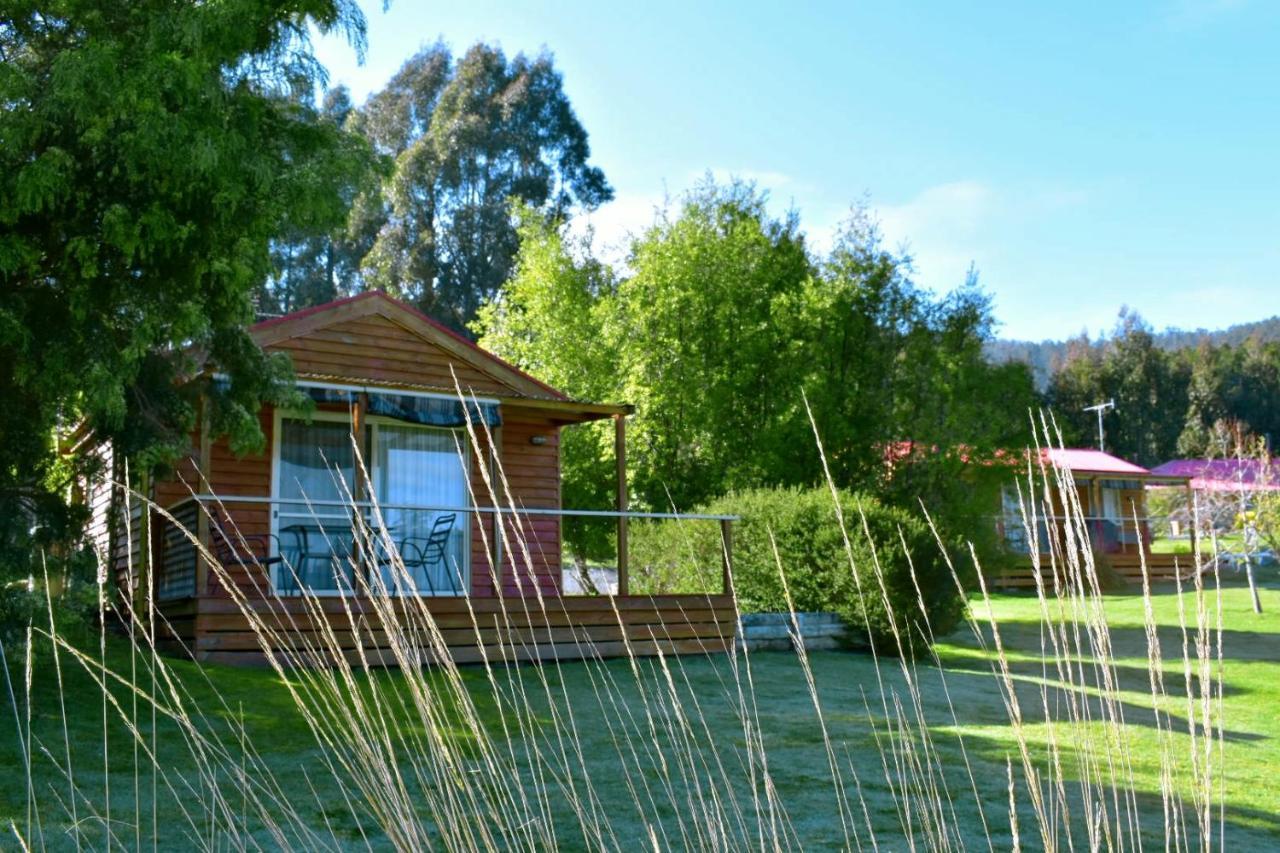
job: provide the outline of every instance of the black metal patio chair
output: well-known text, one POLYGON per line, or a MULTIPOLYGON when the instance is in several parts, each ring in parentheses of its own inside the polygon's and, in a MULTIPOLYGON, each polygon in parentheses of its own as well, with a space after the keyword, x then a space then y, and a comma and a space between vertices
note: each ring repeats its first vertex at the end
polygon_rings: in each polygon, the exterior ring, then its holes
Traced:
POLYGON ((437 515, 427 536, 423 537, 407 536, 400 543, 401 556, 406 570, 423 569, 423 576, 429 595, 437 592, 431 578, 431 570, 437 566, 444 566, 449 580, 449 592, 456 594, 460 591, 454 573, 448 565, 448 546, 457 518, 456 512, 437 515))

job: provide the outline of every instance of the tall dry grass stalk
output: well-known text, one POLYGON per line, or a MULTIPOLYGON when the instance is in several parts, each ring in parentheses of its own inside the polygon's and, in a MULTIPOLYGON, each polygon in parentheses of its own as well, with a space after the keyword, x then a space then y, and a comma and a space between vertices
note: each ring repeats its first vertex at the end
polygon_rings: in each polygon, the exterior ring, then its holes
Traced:
MULTIPOLYGON (((303 617, 284 607, 255 607, 256 598, 278 603, 264 587, 243 591, 212 553, 201 554, 250 625, 271 672, 262 683, 286 692, 313 745, 299 768, 272 761, 272 742, 256 742, 242 703, 233 708, 207 675, 160 653, 166 619, 147 594, 145 613, 126 612, 123 641, 100 634, 95 654, 57 631, 52 600, 29 648, 48 649, 59 702, 62 744, 46 744, 31 735, 32 668, 11 699, 27 765, 40 756, 43 787, 28 784, 29 817, 8 830, 23 848, 144 848, 181 841, 194 849, 619 849, 792 850, 814 845, 847 849, 1139 849, 1153 842, 1174 850, 1209 850, 1222 839, 1222 615, 1216 587, 1197 570, 1187 573, 1194 609, 1181 614, 1181 661, 1166 662, 1144 570, 1147 690, 1160 744, 1159 797, 1139 796, 1130 726, 1088 531, 1068 472, 1039 465, 1026 469, 1019 499, 1034 564, 1040 621, 1040 673, 1022 674, 1028 661, 1008 648, 981 570, 976 591, 964 589, 953 563, 952 578, 971 602, 974 644, 991 659, 990 681, 1005 711, 1011 749, 994 757, 973 752, 917 586, 921 622, 894 615, 894 647, 869 649, 873 679, 862 688, 859 727, 874 747, 874 761, 859 760, 831 722, 852 709, 831 708, 793 616, 799 692, 811 707, 816 731, 810 778, 827 793, 827 820, 795 811, 796 793, 778 778, 779 737, 757 685, 758 660, 741 644, 709 669, 686 658, 637 650, 612 599, 626 653, 621 664, 520 664, 539 644, 565 641, 515 626, 565 612, 562 602, 530 582, 537 544, 520 512, 494 528, 522 586, 491 623, 469 611, 478 646, 501 649, 469 669, 455 665, 427 599, 393 596, 381 571, 356 577, 371 613, 340 597, 340 618, 326 618, 320 597, 303 594, 303 617), (92 702, 101 705, 101 774, 74 765, 69 720, 92 702), (63 666, 77 665, 96 690, 94 697, 65 695, 63 666), (1042 526, 1057 493, 1069 497, 1066 524, 1042 526), (1186 716, 1171 712, 1178 695, 1166 686, 1180 668, 1186 716), (113 668, 109 646, 127 643, 127 664, 113 668), (890 808, 869 804, 868 788, 884 791, 890 808), (110 782, 127 776, 132 804, 110 782)), ((389 554, 393 581, 412 587, 413 580, 374 506, 371 519, 353 510, 353 535, 360 555, 389 554)), ((852 541, 869 533, 864 519, 845 519, 832 501, 861 597, 889 601, 884 568, 873 555, 873 588, 863 588, 852 541)), ((518 506, 500 463, 492 478, 484 471, 485 503, 518 506)), ((476 452, 493 438, 472 425, 464 438, 476 452)), ((177 524, 168 511, 131 492, 128 499, 177 524)), ((100 578, 103 625, 109 606, 105 563, 100 578)), ((577 640, 579 657, 593 657, 590 641, 577 640)), ((483 524, 484 553, 495 553, 483 524)), ((776 565, 786 589, 789 567, 776 565)))

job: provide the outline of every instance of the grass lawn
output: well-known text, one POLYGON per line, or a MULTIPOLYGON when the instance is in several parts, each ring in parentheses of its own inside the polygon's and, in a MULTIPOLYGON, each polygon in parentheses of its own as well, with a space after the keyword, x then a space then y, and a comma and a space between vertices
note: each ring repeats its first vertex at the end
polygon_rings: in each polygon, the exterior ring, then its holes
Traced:
MULTIPOLYGON (((1151 543, 1151 552, 1161 554, 1192 554, 1192 541, 1190 537, 1180 537, 1178 538, 1156 538, 1151 543)), ((1217 539, 1218 550, 1223 554, 1238 553, 1243 550, 1243 536, 1239 533, 1230 533, 1221 535, 1217 539)), ((1202 538, 1200 545, 1201 551, 1206 554, 1210 554, 1213 549, 1213 541, 1207 538, 1202 538)))
MULTIPOLYGON (((656 753, 677 748, 663 733, 663 721, 624 720, 618 706, 600 701, 597 686, 608 679, 631 709, 643 707, 642 696, 672 692, 682 713, 698 720, 706 741, 693 747, 711 765, 719 759, 742 797, 748 771, 742 766, 743 728, 737 717, 729 659, 690 657, 675 661, 670 685, 655 660, 641 661, 638 684, 626 660, 547 667, 545 689, 530 666, 499 672, 499 689, 525 684, 539 731, 552 731, 552 703, 571 710, 586 776, 612 824, 608 845, 628 849, 648 846, 649 824, 665 847, 687 847, 666 801, 639 810, 627 785, 665 783, 656 753), (619 731, 630 731, 630 747, 616 741, 619 731), (620 750, 631 770, 620 773, 620 750)), ((1224 591, 1225 811, 1228 841, 1239 849, 1265 849, 1280 843, 1280 585, 1272 583, 1263 593, 1264 616, 1251 614, 1246 590, 1236 587, 1224 591)), ((64 658, 68 730, 83 838, 101 848, 105 780, 110 786, 111 824, 123 845, 150 844, 154 802, 161 849, 189 845, 192 820, 178 804, 197 801, 189 792, 220 781, 198 778, 185 741, 172 723, 159 723, 160 765, 167 770, 153 797, 150 772, 135 776, 135 761, 146 767, 112 711, 104 776, 102 695, 78 666, 64 658)), ((1006 757, 1018 753, 990 660, 967 627, 939 644, 947 692, 936 668, 919 671, 921 700, 954 806, 953 819, 973 846, 983 848, 984 818, 998 850, 1010 845, 1006 757), (964 766, 966 753, 984 807, 974 809, 964 766)), ((269 671, 205 667, 174 661, 195 705, 205 708, 214 727, 242 716, 249 740, 302 817, 352 847, 389 847, 374 821, 343 806, 343 793, 279 678, 269 671)), ((750 655, 754 698, 772 776, 795 838, 811 849, 836 847, 841 841, 836 800, 820 731, 796 655, 762 651, 750 655)), ((905 847, 879 744, 867 717, 881 717, 874 663, 864 652, 813 652, 813 673, 850 798, 859 787, 883 850, 905 847)), ((1159 743, 1148 690, 1142 600, 1117 594, 1105 599, 1129 739, 1135 789, 1151 844, 1163 844, 1159 790, 1159 743)), ((36 747, 35 784, 44 845, 53 850, 71 847, 68 780, 57 767, 65 762, 60 700, 50 659, 42 655, 34 673, 32 732, 36 747)), ((1050 702, 1062 701, 1065 691, 1041 651, 1039 603, 1031 596, 1004 595, 992 600, 1033 744, 1046 744, 1050 732, 1040 716, 1041 684, 1051 682, 1050 702)), ((1155 598, 1169 694, 1164 709, 1179 721, 1187 717, 1177 596, 1165 590, 1155 598)), ((27 826, 26 787, 12 714, 0 748, 0 826, 27 826)), ((492 736, 501 739, 504 722, 482 669, 466 668, 462 675, 492 736)), ((557 814, 557 838, 567 850, 584 845, 571 814, 557 814)), ((888 689, 905 696, 905 684, 896 662, 883 662, 880 675, 888 689)), ((403 685, 403 676, 384 672, 362 689, 394 692, 403 685)), ((111 641, 111 668, 127 672, 131 658, 122 640, 111 641)), ((1037 846, 1030 809, 1020 807, 1023 844, 1037 846)), ((150 716, 144 707, 138 714, 140 731, 150 733, 150 716)), ((1174 757, 1185 759, 1190 743, 1180 735, 1174 757)), ((1067 750, 1099 748, 1095 743, 1066 744, 1067 750)), ((273 838, 260 832, 257 843, 274 848, 273 838)), ((132 710, 127 693, 116 689, 123 708, 132 710)), ((227 791, 228 808, 237 809, 236 790, 227 791)), ((517 736, 516 750, 535 749, 517 736)))

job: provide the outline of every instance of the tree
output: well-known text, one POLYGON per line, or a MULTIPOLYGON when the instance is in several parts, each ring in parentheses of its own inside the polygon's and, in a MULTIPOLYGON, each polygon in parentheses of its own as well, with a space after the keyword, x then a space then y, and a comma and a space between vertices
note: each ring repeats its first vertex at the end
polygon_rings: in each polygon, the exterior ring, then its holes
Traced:
POLYGON ((1178 441, 1179 454, 1194 457, 1206 455, 1214 446, 1214 425, 1221 420, 1239 421, 1250 431, 1265 438, 1280 434, 1280 345, 1249 341, 1239 346, 1214 346, 1206 342, 1191 354, 1187 412, 1184 427, 1178 441))
POLYGON ((1190 371, 1185 362, 1158 348, 1149 325, 1136 313, 1123 308, 1111 338, 1095 346, 1084 340, 1076 343, 1065 367, 1052 378, 1048 396, 1067 444, 1096 445, 1096 415, 1083 409, 1104 400, 1114 399, 1117 407, 1103 417, 1107 452, 1149 467, 1170 459, 1176 451, 1187 407, 1190 371))
MULTIPOLYGON (((561 224, 550 222, 529 206, 518 205, 515 210, 520 248, 513 276, 497 297, 482 306, 473 327, 479 338, 479 345, 519 365, 556 387, 582 399, 615 399, 619 391, 616 380, 617 350, 604 333, 607 311, 617 286, 616 275, 608 266, 591 257, 588 244, 567 237, 561 224)), ((563 429, 560 440, 562 501, 566 507, 601 507, 614 505, 613 480, 614 451, 612 430, 597 422, 563 429)), ((568 517, 563 520, 565 539, 579 561, 608 551, 608 527, 592 519, 568 517)))
MULTIPOLYGON (((260 293, 260 311, 282 314, 330 301, 351 290, 364 257, 372 247, 374 234, 359 214, 352 216, 358 198, 377 193, 381 174, 387 168, 361 136, 343 132, 339 136, 343 144, 323 167, 323 176, 333 189, 328 201, 332 208, 306 209, 271 246, 272 270, 260 293)), ((326 92, 318 110, 318 120, 339 130, 345 126, 354 109, 348 90, 342 85, 326 92)), ((303 95, 309 100, 311 91, 303 95)))
POLYGON ((620 395, 643 414, 634 421, 631 435, 637 493, 654 506, 689 508, 731 489, 773 481, 779 468, 779 420, 800 411, 800 383, 793 349, 773 311, 775 304, 801 287, 812 270, 795 215, 776 220, 767 214, 764 195, 742 181, 720 186, 707 179, 687 194, 676 217, 665 216, 633 242, 628 263, 635 273, 620 283, 607 332, 619 350, 620 395))
POLYGON ((310 0, 301 4, 243 0, 214 4, 174 4, 157 0, 112 4, 81 0, 8 4, 0 14, 0 369, 0 516, 29 522, 4 528, 6 556, 30 554, 30 528, 67 533, 65 497, 71 469, 55 452, 56 433, 76 423, 146 466, 185 448, 194 420, 194 398, 202 390, 210 394, 215 430, 229 432, 238 448, 262 441, 256 413, 263 399, 285 399, 288 362, 265 356, 246 335, 254 289, 268 276, 271 240, 302 222, 327 226, 340 208, 324 170, 345 152, 340 130, 300 104, 296 93, 315 85, 319 71, 305 41, 309 26, 344 29, 360 43, 364 18, 348 0, 310 0), (215 369, 229 381, 201 389, 184 380, 215 369))
MULTIPOLYGON (((1206 448, 1206 458, 1232 461, 1238 483, 1235 489, 1198 491, 1195 495, 1195 505, 1189 509, 1191 519, 1200 523, 1199 537, 1219 546, 1217 535, 1226 530, 1239 531, 1240 541, 1233 554, 1243 563, 1255 613, 1262 613, 1262 608, 1253 567, 1260 562, 1262 545, 1274 546, 1280 542, 1280 532, 1277 528, 1276 501, 1272 490, 1277 484, 1267 443, 1250 434, 1245 425, 1237 421, 1219 420, 1213 426, 1206 448)), ((1216 564, 1222 558, 1225 547, 1216 547, 1213 557, 1216 564)))
POLYGON ((483 301, 493 297, 512 272, 520 240, 509 206, 516 199, 553 221, 563 220, 577 207, 591 209, 613 197, 602 171, 589 164, 589 141, 564 92, 562 80, 549 54, 508 58, 498 48, 478 43, 455 62, 447 47, 438 43, 409 60, 385 87, 356 113, 351 124, 395 163, 379 194, 357 199, 351 229, 356 234, 376 234, 360 271, 361 283, 413 301, 425 311, 459 329, 465 329, 483 301))
POLYGON ((1181 426, 1180 414, 1186 410, 1186 377, 1176 362, 1156 346, 1150 326, 1135 312, 1122 311, 1105 359, 1104 381, 1110 398, 1115 398, 1117 410, 1111 417, 1110 443, 1119 455, 1143 465, 1154 466, 1173 456, 1181 426))
MULTIPOLYGON (((795 215, 771 216, 766 196, 747 183, 716 184, 708 178, 632 241, 627 274, 614 273, 524 211, 517 275, 481 312, 476 328, 484 346, 552 381, 571 395, 632 402, 638 410, 629 427, 629 464, 635 504, 660 509, 697 507, 730 491, 776 486, 811 486, 822 482, 823 470, 806 407, 807 398, 838 485, 884 493, 915 511, 919 497, 950 521, 992 512, 994 499, 981 509, 974 457, 1001 447, 1023 447, 1035 398, 1029 371, 1021 365, 989 366, 982 353, 991 332, 990 304, 974 282, 939 300, 912 285, 907 261, 884 250, 870 218, 855 214, 826 258, 811 258, 795 215), (901 440, 965 452, 936 455, 940 461, 913 467, 912 476, 886 483, 886 451, 901 440)), ((612 454, 603 435, 587 443, 563 445, 566 477, 583 477, 580 497, 600 507, 612 454)))

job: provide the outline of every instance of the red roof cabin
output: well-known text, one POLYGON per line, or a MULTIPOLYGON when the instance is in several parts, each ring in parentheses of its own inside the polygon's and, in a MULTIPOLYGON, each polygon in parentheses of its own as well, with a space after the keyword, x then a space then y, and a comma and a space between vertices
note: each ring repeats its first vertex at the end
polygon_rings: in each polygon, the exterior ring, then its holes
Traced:
MULTIPOLYGON (((127 610, 140 616, 152 602, 171 643, 202 661, 265 663, 271 654, 313 654, 319 630, 348 655, 395 663, 380 621, 390 613, 429 613, 443 641, 417 653, 462 662, 501 659, 544 659, 725 650, 733 641, 736 613, 724 589, 688 596, 629 596, 626 533, 628 514, 625 468, 625 422, 630 406, 574 401, 415 310, 376 291, 258 323, 250 331, 260 347, 291 356, 300 388, 315 402, 310 412, 264 408, 260 415, 267 448, 259 455, 238 457, 223 439, 198 429, 173 477, 145 485, 146 494, 163 510, 144 514, 135 500, 126 526, 120 497, 99 486, 90 497, 102 551, 110 555, 127 610), (617 506, 582 510, 561 507, 560 431, 603 418, 616 424, 617 506), (601 523, 617 526, 617 582, 609 594, 569 595, 562 581, 561 519, 572 514, 602 516, 601 523), (385 553, 389 544, 400 554, 403 570, 385 553), (196 544, 170 518, 192 531, 196 544)), ((699 520, 721 524, 727 540, 730 518, 699 520)))
MULTIPOLYGON (((1032 548, 1045 555, 1054 540, 1063 541, 1062 531, 1068 517, 1077 518, 1075 506, 1086 527, 1093 550, 1118 574, 1130 582, 1140 583, 1144 564, 1151 580, 1171 579, 1177 571, 1191 567, 1178 565, 1176 556, 1152 551, 1153 529, 1159 528, 1164 519, 1153 518, 1148 512, 1146 490, 1149 486, 1186 486, 1187 478, 1176 474, 1160 474, 1099 450, 1079 448, 1048 448, 1041 451, 1041 461, 1047 468, 1060 469, 1069 476, 1075 495, 1058 488, 1049 489, 1049 505, 1038 509, 1037 529, 1033 541, 1021 514, 1017 489, 1010 483, 1002 489, 1002 510, 998 527, 1014 553, 1026 555, 1026 560, 999 580, 1005 586, 1034 586, 1032 548)), ((1041 559, 1041 570, 1048 566, 1048 559, 1041 559)))

